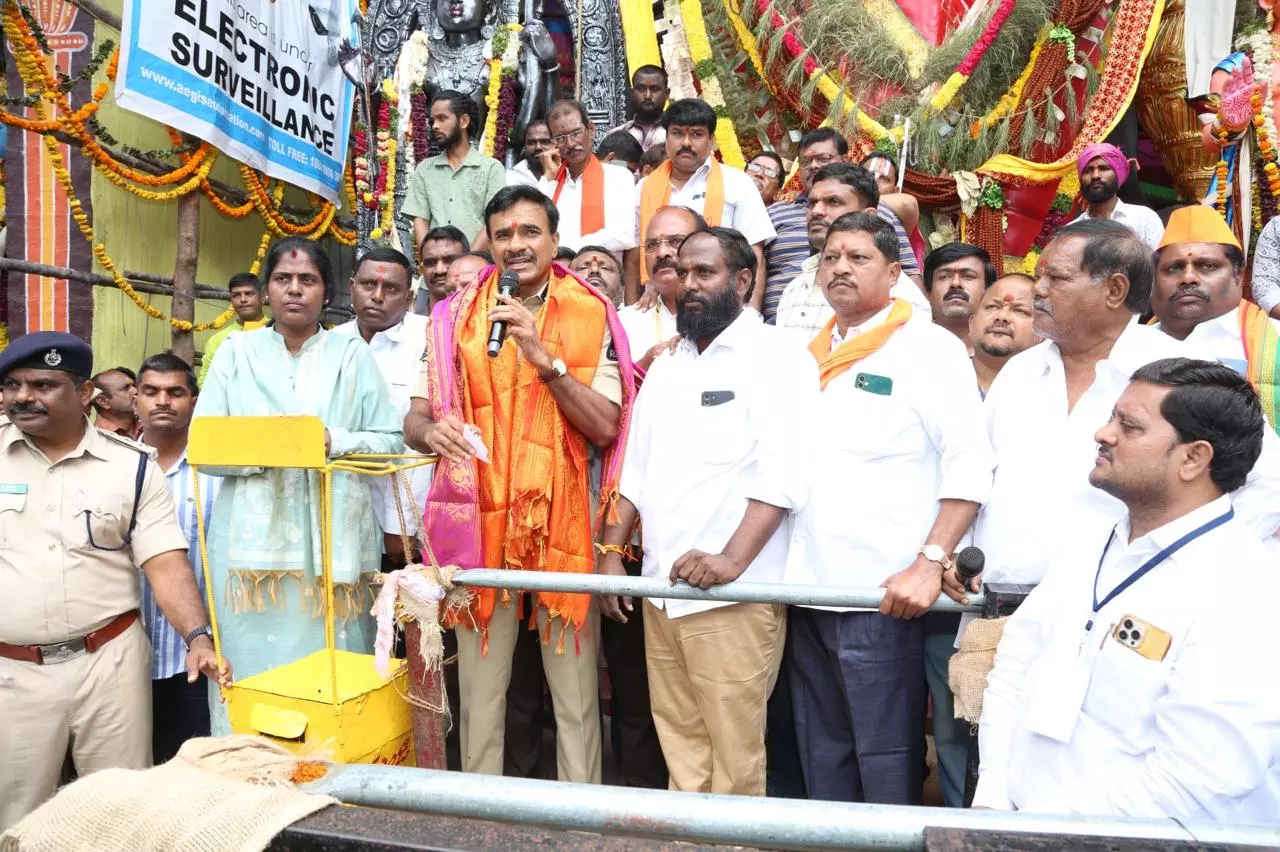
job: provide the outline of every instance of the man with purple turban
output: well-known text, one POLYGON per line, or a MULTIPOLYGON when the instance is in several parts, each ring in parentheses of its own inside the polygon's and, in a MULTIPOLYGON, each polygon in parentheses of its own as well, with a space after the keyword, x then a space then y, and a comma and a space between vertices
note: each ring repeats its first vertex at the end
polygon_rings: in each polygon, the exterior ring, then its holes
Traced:
POLYGON ((1086 219, 1110 219, 1126 226, 1154 251, 1160 243, 1164 228, 1158 214, 1150 208, 1123 202, 1118 196, 1119 189, 1129 177, 1130 161, 1121 149, 1109 143, 1096 143, 1085 147, 1076 161, 1081 193, 1087 204, 1086 210, 1075 221, 1086 219))

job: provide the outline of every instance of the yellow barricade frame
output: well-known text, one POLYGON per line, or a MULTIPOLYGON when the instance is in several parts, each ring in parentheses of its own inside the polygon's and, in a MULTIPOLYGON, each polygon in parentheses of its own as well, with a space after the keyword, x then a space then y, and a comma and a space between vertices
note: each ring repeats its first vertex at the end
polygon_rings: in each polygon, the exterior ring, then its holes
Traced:
POLYGON ((332 474, 336 471, 375 476, 394 476, 404 470, 435 463, 437 456, 414 454, 354 454, 329 459, 325 450, 325 425, 318 416, 227 416, 197 418, 191 425, 186 459, 197 475, 193 477, 198 537, 213 644, 218 667, 222 662, 222 646, 211 569, 207 550, 206 527, 198 475, 201 467, 281 469, 304 469, 318 472, 320 479, 321 568, 325 613, 325 648, 330 676, 329 703, 335 709, 340 707, 335 633, 334 590, 332 571, 332 474))

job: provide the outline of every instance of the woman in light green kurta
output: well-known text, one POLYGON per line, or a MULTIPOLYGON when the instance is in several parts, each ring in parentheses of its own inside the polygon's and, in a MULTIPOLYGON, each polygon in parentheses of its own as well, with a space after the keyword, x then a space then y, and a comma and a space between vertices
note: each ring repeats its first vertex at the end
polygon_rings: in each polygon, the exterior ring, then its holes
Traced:
MULTIPOLYGON (((274 243, 264 262, 266 288, 274 322, 268 327, 231 336, 219 347, 197 402, 195 416, 315 415, 323 419, 329 456, 357 453, 388 454, 402 452, 402 424, 369 349, 358 336, 341 336, 324 331, 318 323, 334 276, 328 258, 314 242, 294 237, 274 243)), ((208 552, 224 656, 234 661, 236 678, 244 678, 306 656, 324 647, 324 621, 318 608, 320 575, 319 476, 315 471, 274 469, 208 469, 225 477, 207 529, 208 552)), ((333 475, 333 576, 337 589, 337 646, 371 654, 374 635, 366 576, 379 571, 382 538, 374 516, 367 479, 340 471, 333 475)), ((230 733, 215 687, 210 695, 214 735, 230 733)))

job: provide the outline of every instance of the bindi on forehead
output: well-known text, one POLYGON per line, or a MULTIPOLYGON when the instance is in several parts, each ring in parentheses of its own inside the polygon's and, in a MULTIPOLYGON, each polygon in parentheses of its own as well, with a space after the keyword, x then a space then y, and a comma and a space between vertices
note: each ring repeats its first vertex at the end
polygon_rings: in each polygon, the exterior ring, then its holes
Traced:
POLYGON ((290 250, 290 255, 291 259, 297 259, 299 255, 299 251, 295 248, 290 250))

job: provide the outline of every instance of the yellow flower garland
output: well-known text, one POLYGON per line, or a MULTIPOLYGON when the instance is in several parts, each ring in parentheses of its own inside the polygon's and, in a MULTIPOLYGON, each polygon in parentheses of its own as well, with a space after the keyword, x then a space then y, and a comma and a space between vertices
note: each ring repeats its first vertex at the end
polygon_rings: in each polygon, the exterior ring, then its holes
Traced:
POLYGON ((519 34, 523 27, 517 23, 507 23, 509 33, 503 53, 499 56, 492 57, 490 61, 491 74, 488 91, 485 98, 487 112, 485 125, 482 137, 481 150, 484 155, 492 157, 495 149, 499 98, 503 68, 513 66, 518 59, 519 43, 519 34))
POLYGON ((1014 110, 1021 99, 1023 91, 1035 67, 1036 63, 1049 34, 1049 27, 1045 26, 1035 44, 1023 70, 1010 88, 987 115, 975 121, 971 128, 971 136, 976 139, 982 128, 990 127, 1001 121, 1014 110))
MULTIPOLYGON (((697 68, 704 63, 713 62, 712 51, 702 13, 700 0, 681 0, 680 7, 686 36, 697 76, 697 68)), ((725 164, 740 169, 745 167, 745 159, 740 147, 732 121, 725 115, 719 115, 716 125, 715 136, 725 164)), ((726 106, 718 78, 713 73, 704 78, 700 77, 703 99, 718 113, 723 112, 726 106)))
MULTIPOLYGON (((146 302, 126 280, 109 257, 103 244, 95 241, 95 232, 74 191, 74 185, 58 147, 59 143, 51 136, 41 136, 50 157, 55 176, 67 195, 72 215, 84 237, 90 244, 95 258, 116 284, 136 305, 151 317, 167 321, 176 329, 195 332, 221 328, 235 316, 235 309, 230 307, 211 322, 197 324, 167 316, 161 310, 146 302)), ((38 113, 44 111, 37 108, 38 113)))

